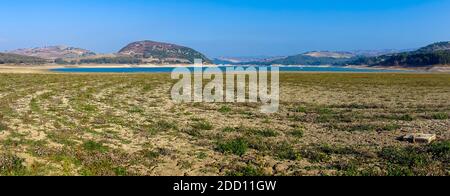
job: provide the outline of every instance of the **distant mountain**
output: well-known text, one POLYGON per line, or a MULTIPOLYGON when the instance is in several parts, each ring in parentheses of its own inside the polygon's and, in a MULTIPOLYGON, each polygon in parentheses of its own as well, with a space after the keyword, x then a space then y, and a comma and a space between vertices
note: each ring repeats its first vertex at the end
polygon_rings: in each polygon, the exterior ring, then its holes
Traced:
POLYGON ((42 58, 26 56, 22 55, 5 53, 0 53, 0 64, 41 64, 48 63, 48 60, 42 59, 42 58))
POLYGON ((374 57, 378 56, 394 54, 399 53, 408 52, 416 50, 417 49, 405 49, 401 50, 391 49, 386 49, 382 50, 359 50, 351 51, 351 52, 354 56, 367 57, 374 57))
POLYGON ((152 41, 137 41, 129 44, 123 48, 119 51, 119 55, 124 55, 133 57, 141 59, 145 62, 150 63, 164 64, 175 63, 194 63, 194 59, 202 59, 204 63, 208 64, 213 63, 206 56, 199 52, 193 49, 186 47, 168 43, 164 43, 152 41))
MULTIPOLYGON (((313 51, 311 52, 307 52, 302 54, 284 57, 276 57, 268 59, 261 59, 253 61, 240 62, 234 63, 236 62, 228 62, 228 64, 245 65, 340 65, 345 63, 355 58, 355 55, 349 52, 342 52, 320 51, 313 51)), ((227 64, 226 62, 221 64, 227 64)), ((219 61, 215 61, 216 63, 219 61)))
POLYGON ((347 63, 349 65, 357 65, 380 66, 386 66, 409 67, 431 67, 437 65, 450 65, 450 42, 438 42, 440 43, 435 43, 411 52, 405 52, 393 54, 377 56, 375 57, 360 57, 354 60, 347 63))
POLYGON ((284 65, 340 65, 347 62, 354 57, 347 54, 345 55, 334 53, 326 52, 328 53, 316 52, 310 52, 306 53, 292 56, 289 56, 285 58, 276 60, 270 62, 270 64, 275 65, 273 64, 284 65))
POLYGON ((324 51, 311 51, 313 52, 308 52, 303 54, 304 56, 308 56, 318 58, 329 58, 342 59, 346 59, 355 57, 355 55, 353 53, 349 52, 342 52, 324 51))
POLYGON ((359 50, 355 51, 314 51, 308 52, 301 54, 283 57, 270 57, 260 58, 238 57, 222 57, 214 59, 214 64, 224 64, 247 65, 276 65, 274 64, 281 65, 337 65, 335 66, 345 65, 350 62, 354 62, 359 59, 362 58, 374 57, 382 55, 388 55, 407 51, 411 50, 359 50))
POLYGON ((254 62, 268 62, 279 59, 286 58, 283 56, 249 56, 247 57, 222 57, 214 58, 213 60, 214 64, 234 64, 254 62))
POLYGON ((31 48, 19 49, 11 51, 7 53, 29 56, 36 57, 53 60, 60 58, 78 58, 91 56, 95 55, 95 53, 89 50, 72 47, 62 46, 47 46, 49 47, 35 48, 31 48))

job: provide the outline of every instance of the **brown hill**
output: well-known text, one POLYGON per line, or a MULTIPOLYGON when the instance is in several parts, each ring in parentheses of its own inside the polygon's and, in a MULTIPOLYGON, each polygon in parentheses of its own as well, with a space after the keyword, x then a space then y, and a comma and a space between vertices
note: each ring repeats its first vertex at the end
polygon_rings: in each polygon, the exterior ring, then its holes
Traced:
POLYGON ((202 59, 206 63, 212 63, 206 56, 199 52, 193 49, 187 47, 181 46, 174 44, 157 42, 153 41, 137 41, 139 42, 134 42, 128 45, 119 51, 119 55, 127 55, 139 58, 143 58, 144 62, 165 64, 170 63, 194 63, 194 59, 202 59))
POLYGON ((95 53, 89 50, 72 47, 60 46, 47 46, 49 47, 35 48, 31 48, 19 49, 12 51, 11 51, 7 53, 29 56, 36 57, 53 60, 60 58, 75 58, 86 57, 95 55, 95 53))

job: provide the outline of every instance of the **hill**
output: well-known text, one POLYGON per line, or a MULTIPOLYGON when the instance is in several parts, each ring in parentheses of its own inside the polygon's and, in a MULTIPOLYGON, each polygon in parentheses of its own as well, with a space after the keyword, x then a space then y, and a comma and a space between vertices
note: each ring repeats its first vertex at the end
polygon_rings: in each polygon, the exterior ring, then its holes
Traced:
POLYGON ((319 51, 315 51, 313 52, 309 52, 297 55, 294 55, 285 57, 281 57, 256 61, 237 63, 239 65, 247 65, 251 64, 264 65, 341 65, 346 63, 353 59, 355 55, 349 52, 341 52, 319 51))
POLYGON ((250 56, 246 57, 220 57, 213 59, 214 64, 242 64, 254 62, 269 62, 271 61, 286 58, 283 56, 250 56))
POLYGON ((343 58, 351 58, 355 56, 353 53, 349 52, 341 52, 323 51, 314 51, 312 52, 308 52, 303 54, 303 55, 312 57, 321 58, 334 58, 338 59, 343 58))
POLYGON ((62 46, 47 46, 49 47, 33 48, 27 48, 10 51, 7 53, 22 55, 27 56, 38 57, 43 59, 47 59, 54 60, 60 58, 79 58, 84 57, 91 56, 95 55, 95 53, 91 51, 84 49, 72 47, 62 46))
POLYGON ((48 62, 47 60, 40 58, 21 55, 16 54, 0 53, 0 64, 43 64, 48 62))
POLYGON ((212 63, 206 56, 199 52, 191 48, 186 47, 168 43, 157 42, 153 41, 137 41, 129 44, 123 48, 119 51, 119 55, 124 55, 131 56, 137 58, 141 58, 144 62, 151 63, 165 64, 174 63, 194 63, 194 59, 202 59, 204 63, 208 64, 212 63))
POLYGON ((375 57, 360 57, 353 61, 346 63, 349 65, 357 65, 380 66, 389 66, 412 67, 431 67, 437 65, 450 65, 450 42, 439 42, 424 47, 412 52, 404 52, 395 54, 387 55, 383 55, 375 57))
POLYGON ((438 42, 419 49, 420 50, 415 51, 415 53, 429 53, 441 51, 446 51, 450 50, 450 42, 438 42))

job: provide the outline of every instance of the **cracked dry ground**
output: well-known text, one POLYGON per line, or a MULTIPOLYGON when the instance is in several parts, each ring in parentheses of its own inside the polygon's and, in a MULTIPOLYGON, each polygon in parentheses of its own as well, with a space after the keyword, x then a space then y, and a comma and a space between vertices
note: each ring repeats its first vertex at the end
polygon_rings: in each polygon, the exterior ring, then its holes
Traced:
POLYGON ((261 175, 450 175, 449 163, 450 151, 450 74, 315 74, 281 73, 281 104, 279 113, 268 115, 260 113, 258 104, 222 104, 216 103, 176 104, 171 101, 169 93, 172 83, 168 74, 0 74, 0 175, 248 175, 252 176, 261 175), (428 145, 399 142, 396 137, 415 132, 438 134, 438 141, 428 145))

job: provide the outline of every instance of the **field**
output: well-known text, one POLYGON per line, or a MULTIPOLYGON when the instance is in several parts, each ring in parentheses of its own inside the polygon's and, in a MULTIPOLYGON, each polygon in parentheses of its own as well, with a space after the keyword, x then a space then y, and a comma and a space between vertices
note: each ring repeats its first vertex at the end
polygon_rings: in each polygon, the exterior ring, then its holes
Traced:
POLYGON ((169 92, 173 82, 168 74, 6 74, 0 74, 0 175, 201 175, 257 176, 262 175, 293 176, 308 175, 450 175, 450 74, 363 74, 285 73, 281 74, 281 107, 279 113, 268 115, 259 112, 260 104, 244 104, 192 103, 176 104, 171 101, 169 92), (435 133, 439 140, 431 144, 413 144, 397 140, 405 133, 435 133))

